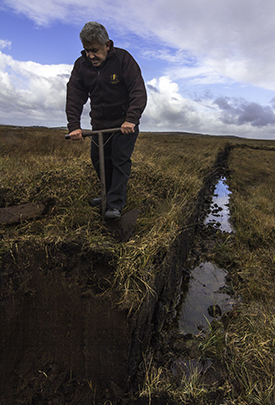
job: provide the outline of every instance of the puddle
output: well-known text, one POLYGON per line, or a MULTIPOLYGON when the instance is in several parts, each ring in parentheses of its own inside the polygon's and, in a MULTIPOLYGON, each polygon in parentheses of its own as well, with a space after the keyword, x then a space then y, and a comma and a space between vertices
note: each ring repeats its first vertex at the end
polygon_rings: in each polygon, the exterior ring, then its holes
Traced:
POLYGON ((183 304, 179 319, 179 328, 182 333, 186 334, 190 333, 196 335, 200 334, 208 328, 208 323, 212 321, 215 317, 216 314, 218 318, 222 314, 231 310, 234 303, 233 298, 228 294, 229 290, 226 284, 226 280, 227 272, 209 262, 204 262, 191 271, 191 278, 187 287, 189 289, 184 293, 183 304))
POLYGON ((222 177, 218 182, 215 189, 210 208, 210 212, 204 222, 204 225, 211 224, 218 228, 222 231, 230 233, 233 231, 230 222, 229 201, 231 193, 226 183, 226 178, 222 177))
MULTIPOLYGON (((209 262, 204 262, 191 271, 191 278, 184 292, 183 304, 181 310, 179 320, 179 329, 185 334, 189 333, 197 335, 206 331, 209 325, 215 317, 219 318, 223 314, 231 310, 233 306, 234 302, 228 286, 226 286, 226 280, 227 272, 215 265, 209 262)), ((222 177, 218 182, 215 188, 209 213, 204 221, 204 225, 210 225, 230 234, 233 230, 230 220, 229 201, 231 193, 226 183, 226 178, 222 177)))

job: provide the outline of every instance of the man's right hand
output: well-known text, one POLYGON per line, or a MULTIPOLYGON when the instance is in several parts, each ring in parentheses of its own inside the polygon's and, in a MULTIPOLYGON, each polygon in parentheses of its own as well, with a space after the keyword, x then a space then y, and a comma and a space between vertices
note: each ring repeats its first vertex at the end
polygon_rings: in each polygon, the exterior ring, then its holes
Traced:
POLYGON ((73 140, 78 140, 85 139, 82 136, 82 129, 78 129, 73 131, 68 135, 70 135, 70 139, 73 140))

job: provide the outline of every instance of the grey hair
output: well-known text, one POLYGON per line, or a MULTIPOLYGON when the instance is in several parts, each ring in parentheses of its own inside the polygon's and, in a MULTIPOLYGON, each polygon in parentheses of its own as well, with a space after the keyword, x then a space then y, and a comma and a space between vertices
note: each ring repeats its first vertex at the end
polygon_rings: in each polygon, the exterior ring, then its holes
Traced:
POLYGON ((105 45, 108 40, 109 40, 109 36, 104 26, 99 23, 95 22, 92 21, 85 24, 80 33, 80 37, 81 41, 91 42, 95 40, 101 45, 105 45))

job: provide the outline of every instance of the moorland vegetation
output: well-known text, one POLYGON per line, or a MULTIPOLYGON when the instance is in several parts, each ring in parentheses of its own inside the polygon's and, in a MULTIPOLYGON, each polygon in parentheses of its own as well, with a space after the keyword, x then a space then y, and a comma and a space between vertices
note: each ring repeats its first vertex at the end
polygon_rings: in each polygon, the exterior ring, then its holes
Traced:
POLYGON ((134 234, 128 242, 117 243, 108 232, 98 210, 89 205, 88 200, 100 194, 100 187, 90 161, 89 150, 89 140, 78 142, 64 141, 65 130, 1 126, 0 131, 0 178, 1 208, 32 202, 46 202, 48 209, 46 214, 34 220, 24 221, 11 225, 0 225, 0 257, 27 243, 43 247, 68 241, 109 256, 115 269, 111 288, 116 288, 120 306, 129 311, 129 317, 138 308, 146 294, 153 294, 150 278, 156 269, 157 257, 163 257, 183 230, 195 226, 192 220, 198 196, 207 178, 214 178, 218 169, 216 164, 218 153, 229 147, 229 154, 226 162, 227 182, 232 193, 230 200, 231 219, 235 231, 231 234, 217 233, 214 245, 206 256, 228 272, 235 295, 241 298, 239 303, 228 317, 212 323, 205 337, 198 341, 196 356, 200 359, 212 359, 222 375, 218 382, 207 380, 196 370, 187 379, 183 372, 180 380, 176 380, 165 365, 154 361, 153 354, 144 358, 144 371, 136 396, 151 404, 165 394, 166 403, 249 405, 269 405, 275 403, 275 312, 274 308, 275 262, 275 142, 229 137, 188 134, 143 133, 139 136, 133 156, 132 172, 128 188, 128 200, 124 211, 139 208, 139 216, 134 234))

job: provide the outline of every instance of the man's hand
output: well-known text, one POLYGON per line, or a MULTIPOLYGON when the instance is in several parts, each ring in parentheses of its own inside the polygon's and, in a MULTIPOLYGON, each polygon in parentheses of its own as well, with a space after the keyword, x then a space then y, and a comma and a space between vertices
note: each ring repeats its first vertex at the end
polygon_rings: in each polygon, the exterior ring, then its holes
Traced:
POLYGON ((127 134, 132 133, 134 132, 135 124, 125 121, 121 126, 121 131, 123 134, 127 134))
POLYGON ((82 129, 78 129, 73 131, 69 134, 71 139, 74 140, 78 140, 85 139, 82 136, 82 129))

